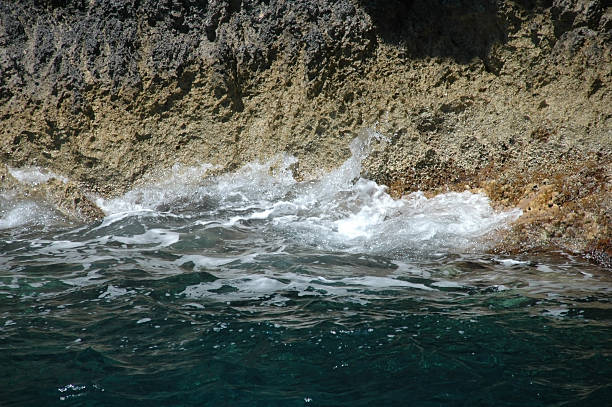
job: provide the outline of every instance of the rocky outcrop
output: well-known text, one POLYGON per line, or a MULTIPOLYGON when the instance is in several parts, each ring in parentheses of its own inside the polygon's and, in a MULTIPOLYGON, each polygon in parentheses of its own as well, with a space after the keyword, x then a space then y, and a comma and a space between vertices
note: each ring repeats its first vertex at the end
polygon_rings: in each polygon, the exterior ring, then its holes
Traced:
POLYGON ((35 201, 42 202, 49 205, 71 222, 93 222, 101 219, 105 216, 103 212, 81 189, 75 182, 60 179, 53 177, 36 182, 21 182, 13 176, 5 165, 0 164, 0 198, 4 199, 8 197, 8 201, 13 203, 23 201, 35 201))
POLYGON ((361 129, 374 126, 391 140, 377 149, 365 166, 365 176, 387 184, 397 196, 419 189, 433 192, 468 188, 484 190, 500 206, 524 206, 525 214, 500 248, 504 250, 535 250, 555 247, 586 253, 603 260, 610 255, 612 101, 612 7, 605 1, 569 0, 471 1, 283 0, 168 0, 164 1, 132 0, 29 0, 18 2, 0 0, 0 158, 11 166, 40 165, 72 179, 80 189, 107 195, 119 193, 150 171, 179 162, 187 164, 209 162, 230 170, 246 162, 284 150, 299 157, 296 177, 311 178, 339 164, 349 154, 348 143, 361 129))

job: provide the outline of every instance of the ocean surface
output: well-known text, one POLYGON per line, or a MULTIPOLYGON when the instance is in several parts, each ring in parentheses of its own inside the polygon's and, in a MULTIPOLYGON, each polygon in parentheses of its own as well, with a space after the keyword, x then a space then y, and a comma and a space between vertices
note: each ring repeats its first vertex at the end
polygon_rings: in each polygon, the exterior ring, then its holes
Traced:
MULTIPOLYGON (((562 252, 513 258, 489 254, 489 249, 521 211, 495 212, 486 197, 468 192, 442 194, 430 199, 417 192, 397 201, 390 198, 385 187, 360 177, 361 162, 380 136, 371 131, 351 143, 352 157, 337 169, 311 182, 296 182, 290 172, 297 159, 282 154, 265 163, 252 163, 231 174, 205 176, 212 166, 176 166, 149 179, 119 198, 96 200, 107 216, 96 224, 74 224, 50 204, 8 194, 0 195, 0 406, 611 406, 612 398, 612 272, 562 252)), ((23 184, 43 182, 53 175, 41 168, 10 169, 23 184)))

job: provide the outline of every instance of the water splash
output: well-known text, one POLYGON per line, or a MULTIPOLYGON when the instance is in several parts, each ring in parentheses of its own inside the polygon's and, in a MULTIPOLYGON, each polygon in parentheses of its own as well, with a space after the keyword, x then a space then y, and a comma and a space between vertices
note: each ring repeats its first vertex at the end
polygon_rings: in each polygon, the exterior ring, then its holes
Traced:
POLYGON ((479 250, 486 248, 483 237, 507 225, 522 214, 518 209, 505 212, 497 212, 493 210, 487 197, 469 192, 442 194, 428 200, 420 191, 395 201, 387 192, 387 187, 361 177, 361 165, 376 142, 385 141, 382 135, 370 130, 357 138, 350 145, 352 156, 339 167, 315 182, 298 182, 292 177, 291 167, 298 159, 286 154, 281 154, 265 162, 250 163, 233 173, 205 178, 210 165, 191 168, 177 167, 161 180, 139 187, 119 198, 111 200, 98 200, 98 204, 111 216, 123 215, 128 216, 130 211, 149 211, 151 216, 167 213, 196 217, 203 221, 218 222, 225 227, 258 228, 263 235, 282 235, 293 243, 329 250, 340 250, 402 256, 416 251, 423 252, 479 250))
POLYGON ((182 209, 187 203, 200 201, 202 192, 200 188, 203 178, 209 170, 215 167, 209 163, 194 167, 188 167, 177 164, 170 171, 156 175, 154 179, 143 185, 135 188, 119 198, 111 199, 98 198, 95 203, 108 215, 117 213, 151 211, 172 211, 182 209))
POLYGON ((29 185, 35 185, 42 184, 48 181, 53 178, 58 179, 65 183, 68 182, 68 179, 60 175, 54 173, 48 170, 33 166, 18 168, 7 167, 9 172, 15 179, 21 183, 29 185))
POLYGON ((12 200, 5 195, 0 195, 0 230, 12 229, 28 227, 41 227, 62 221, 62 217, 49 206, 40 204, 36 202, 28 200, 12 200))

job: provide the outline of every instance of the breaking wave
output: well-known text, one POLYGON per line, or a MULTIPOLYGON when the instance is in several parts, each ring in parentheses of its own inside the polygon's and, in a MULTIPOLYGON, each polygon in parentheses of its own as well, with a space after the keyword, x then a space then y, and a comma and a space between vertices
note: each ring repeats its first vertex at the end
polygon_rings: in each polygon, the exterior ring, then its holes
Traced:
POLYGON ((420 191, 399 199, 393 199, 387 192, 387 187, 361 177, 361 163, 370 151, 372 144, 383 137, 372 131, 355 139, 350 145, 352 156, 338 168, 317 181, 296 182, 290 169, 298 160, 290 155, 279 155, 266 162, 247 164, 236 172, 213 177, 205 177, 211 165, 188 168, 177 166, 155 182, 137 188, 118 198, 107 200, 99 199, 97 203, 109 216, 105 222, 134 213, 150 216, 175 215, 198 217, 200 222, 212 222, 221 226, 260 230, 263 235, 278 235, 292 243, 313 246, 319 249, 365 252, 399 256, 415 251, 424 252, 477 250, 485 249, 490 235, 519 217, 522 212, 518 209, 502 212, 494 211, 487 196, 468 192, 451 192, 428 198, 420 191))

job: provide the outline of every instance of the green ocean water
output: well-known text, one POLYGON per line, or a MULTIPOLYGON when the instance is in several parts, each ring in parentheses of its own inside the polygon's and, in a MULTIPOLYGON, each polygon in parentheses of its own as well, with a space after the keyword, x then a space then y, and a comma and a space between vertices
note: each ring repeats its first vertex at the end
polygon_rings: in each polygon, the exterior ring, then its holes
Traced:
POLYGON ((43 202, 17 201, 6 195, 0 198, 0 406, 608 406, 612 399, 612 279, 610 271, 563 252, 512 258, 487 254, 489 245, 519 213, 493 211, 485 197, 468 193, 446 194, 428 200, 418 193, 399 201, 390 200, 384 187, 358 177, 365 148, 363 141, 353 144, 354 157, 337 170, 315 182, 296 183, 288 169, 295 159, 283 156, 274 163, 252 163, 236 173, 212 178, 201 177, 211 167, 179 168, 115 200, 98 200, 108 217, 91 225, 74 225, 43 202))

